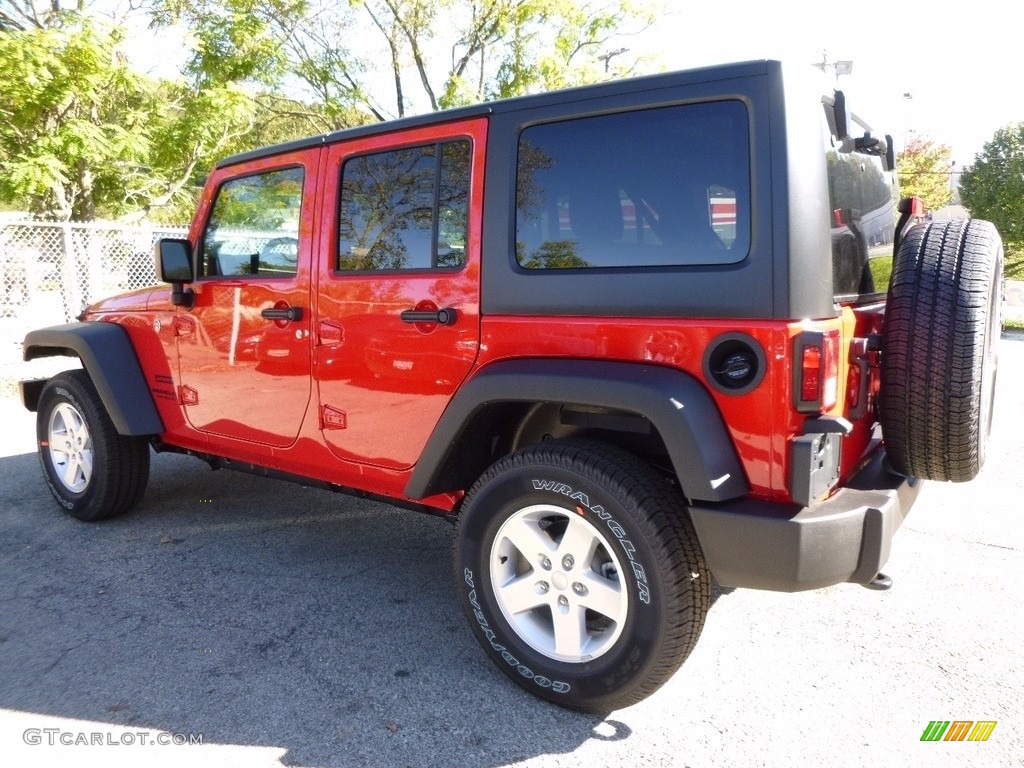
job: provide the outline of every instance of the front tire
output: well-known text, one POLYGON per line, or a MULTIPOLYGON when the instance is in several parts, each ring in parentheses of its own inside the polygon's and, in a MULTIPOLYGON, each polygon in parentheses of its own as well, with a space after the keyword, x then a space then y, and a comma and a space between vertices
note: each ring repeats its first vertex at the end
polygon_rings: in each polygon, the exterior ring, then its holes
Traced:
POLYGON ((124 513, 140 499, 148 481, 150 462, 149 446, 145 439, 121 435, 116 430, 91 380, 84 371, 66 371, 52 378, 44 387, 40 395, 37 411, 37 435, 40 460, 45 480, 53 496, 66 513, 80 520, 96 521, 124 513))
POLYGON ((498 461, 474 485, 460 514, 455 556, 455 569, 460 599, 476 637, 493 661, 524 689, 565 707, 603 713, 635 703, 655 692, 689 656, 701 632, 710 601, 710 576, 681 495, 650 467, 629 454, 605 444, 581 440, 558 440, 522 449, 498 461))

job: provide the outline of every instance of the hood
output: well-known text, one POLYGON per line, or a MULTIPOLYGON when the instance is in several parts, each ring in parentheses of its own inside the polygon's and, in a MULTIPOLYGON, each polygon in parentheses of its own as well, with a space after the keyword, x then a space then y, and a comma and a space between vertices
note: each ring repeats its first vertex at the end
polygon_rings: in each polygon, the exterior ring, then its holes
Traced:
POLYGON ((88 306, 82 314, 87 315, 112 312, 124 313, 158 308, 164 305, 170 306, 170 285, 159 285, 130 291, 102 299, 88 306))

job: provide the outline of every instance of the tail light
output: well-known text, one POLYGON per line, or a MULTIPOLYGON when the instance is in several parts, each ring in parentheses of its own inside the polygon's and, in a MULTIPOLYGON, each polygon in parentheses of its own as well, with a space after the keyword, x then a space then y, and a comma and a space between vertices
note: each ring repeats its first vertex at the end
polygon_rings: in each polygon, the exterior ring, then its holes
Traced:
POLYGON ((798 411, 808 413, 823 413, 832 409, 837 403, 839 380, 839 345, 840 335, 837 329, 822 332, 804 331, 794 338, 794 396, 795 406, 798 411))

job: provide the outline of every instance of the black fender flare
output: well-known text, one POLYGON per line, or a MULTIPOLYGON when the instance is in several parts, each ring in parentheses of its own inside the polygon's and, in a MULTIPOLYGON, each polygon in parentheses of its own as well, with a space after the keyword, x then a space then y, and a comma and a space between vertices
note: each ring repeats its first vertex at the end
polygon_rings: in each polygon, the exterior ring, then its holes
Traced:
MULTIPOLYGON (((126 330, 118 324, 104 322, 81 322, 33 330, 26 335, 23 344, 23 356, 26 361, 38 358, 73 354, 78 357, 95 386, 118 434, 134 436, 148 436, 162 433, 164 428, 130 338, 126 330)), ((34 412, 41 386, 35 390, 34 400, 28 397, 29 388, 25 388, 25 406, 34 412)))
POLYGON ((749 485, 731 439, 715 403, 703 385, 692 376, 676 369, 637 363, 551 359, 500 361, 487 366, 462 385, 440 418, 404 490, 409 499, 419 499, 455 488, 442 488, 445 465, 451 460, 464 431, 470 428, 476 415, 485 407, 496 403, 527 402, 569 403, 587 406, 613 408, 633 412, 647 418, 661 435, 685 494, 690 498, 705 501, 723 501, 747 495, 749 485))

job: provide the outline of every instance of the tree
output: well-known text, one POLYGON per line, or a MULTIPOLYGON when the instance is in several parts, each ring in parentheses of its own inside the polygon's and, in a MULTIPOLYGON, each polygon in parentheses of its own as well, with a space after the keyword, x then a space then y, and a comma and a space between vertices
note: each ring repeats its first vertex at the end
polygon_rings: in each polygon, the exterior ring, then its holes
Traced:
POLYGON ((897 164, 901 196, 906 197, 916 196, 921 199, 928 210, 937 210, 951 203, 953 195, 950 183, 952 151, 950 147, 936 143, 928 139, 914 137, 897 157, 897 164))
POLYGON ((63 4, 58 0, 0 0, 0 30, 46 29, 58 25, 71 12, 79 14, 85 12, 87 4, 84 0, 72 0, 63 4))
POLYGON ((637 63, 611 49, 618 34, 650 24, 656 10, 637 11, 630 0, 391 0, 153 0, 131 5, 128 13, 145 13, 155 26, 185 21, 192 43, 190 60, 179 78, 157 80, 136 72, 121 51, 127 33, 117 17, 102 17, 100 0, 0 0, 0 193, 0 203, 54 220, 87 220, 98 216, 128 218, 180 218, 191 209, 202 176, 216 159, 231 152, 404 115, 628 74, 637 63))
POLYGON ((45 17, 31 13, 26 3, 25 20, 24 29, 10 23, 0 29, 0 150, 0 201, 46 219, 85 221, 100 216, 137 218, 165 207, 184 209, 192 209, 195 183, 210 164, 226 151, 249 146, 242 138, 250 131, 256 104, 236 86, 210 81, 156 81, 136 73, 119 50, 125 33, 118 27, 104 27, 78 11, 55 12, 45 17))
POLYGON ((607 58, 606 66, 597 66, 597 55, 607 52, 614 37, 638 31, 653 22, 657 9, 640 10, 627 0, 604 4, 590 0, 349 0, 348 6, 329 0, 156 0, 155 23, 185 22, 199 41, 190 66, 192 72, 209 71, 213 62, 223 73, 227 61, 236 79, 302 94, 295 101, 310 103, 309 114, 325 117, 333 128, 487 100, 629 74, 637 65, 637 57, 607 58))
POLYGON ((1019 251, 1024 248, 1024 122, 1009 125, 996 131, 992 139, 984 144, 982 151, 975 156, 973 166, 963 171, 960 180, 960 193, 963 203, 974 216, 992 221, 1008 245, 1019 251))
POLYGON ((0 32, 0 90, 5 94, 0 109, 0 193, 7 199, 23 199, 34 212, 51 219, 91 219, 111 189, 118 185, 111 176, 119 163, 140 164, 143 148, 138 127, 144 123, 150 108, 141 81, 116 54, 117 33, 104 34, 87 22, 71 25, 0 32))

